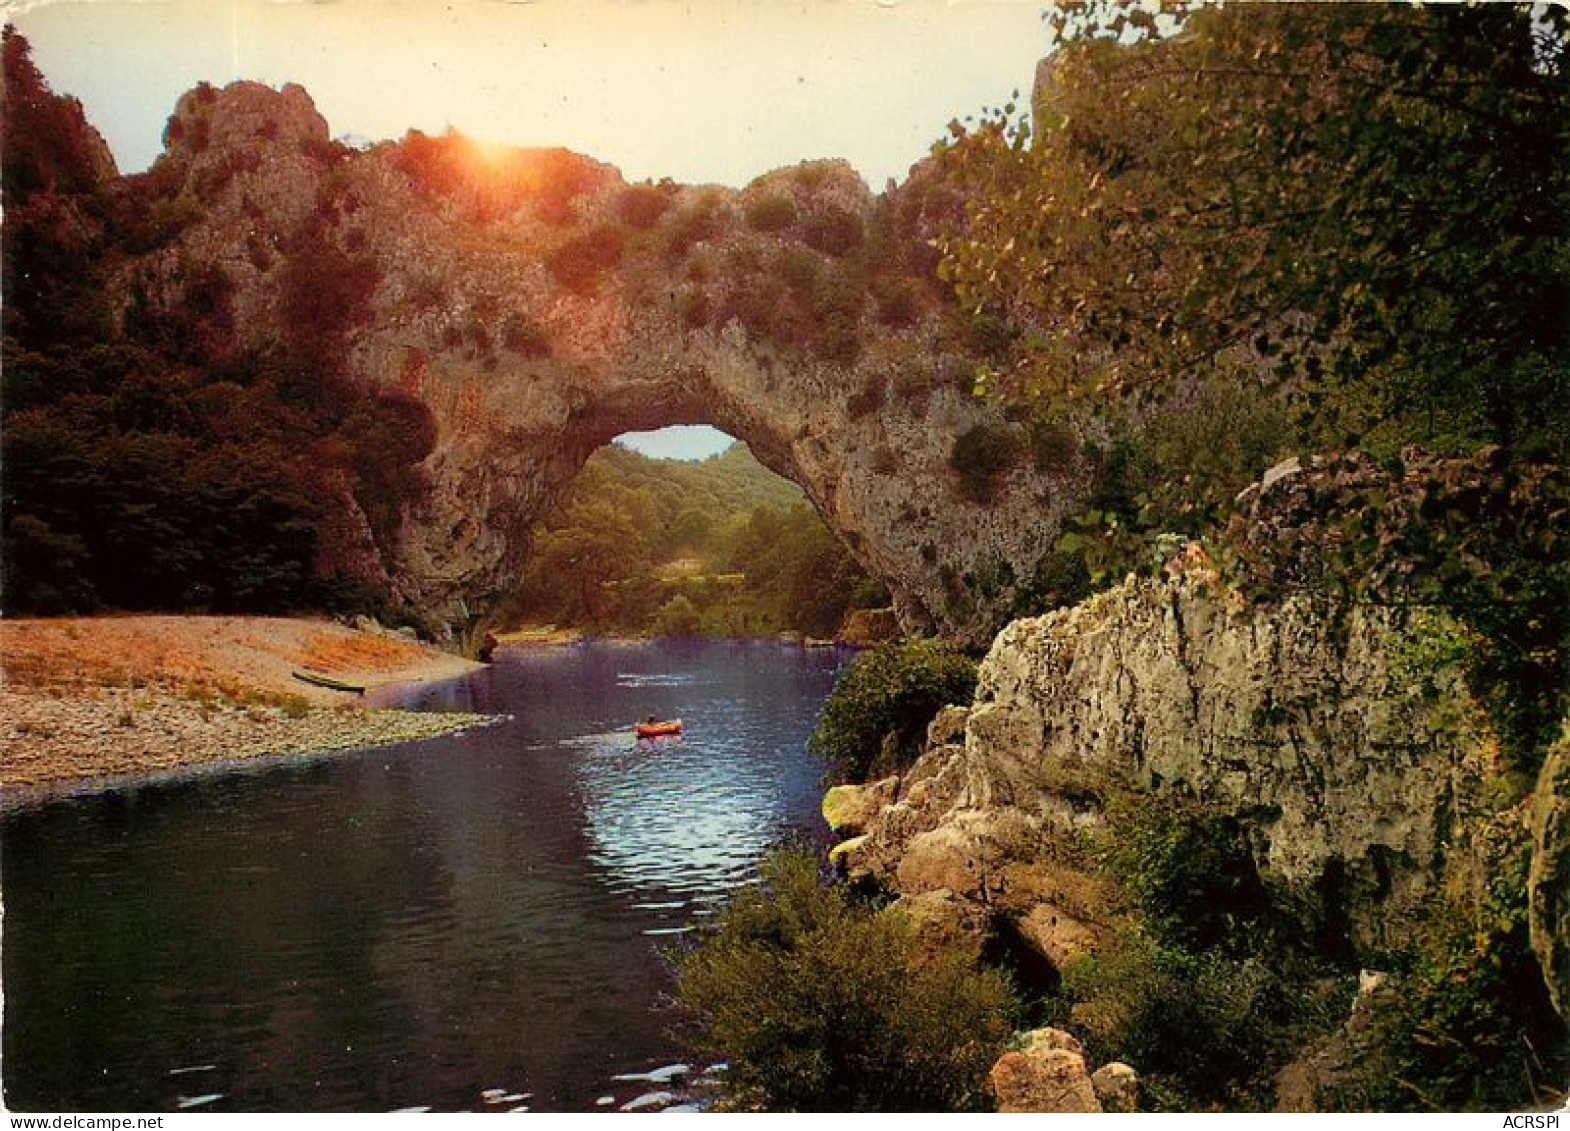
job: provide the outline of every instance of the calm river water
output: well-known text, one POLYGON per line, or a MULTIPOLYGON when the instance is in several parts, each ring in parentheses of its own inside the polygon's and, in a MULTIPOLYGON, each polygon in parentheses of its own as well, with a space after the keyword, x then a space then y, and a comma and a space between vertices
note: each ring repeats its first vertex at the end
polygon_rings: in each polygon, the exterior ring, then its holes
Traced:
POLYGON ((411 1106, 497 1110, 480 1093, 498 1088, 535 1110, 585 1110, 611 1094, 621 1103, 649 1086, 612 1080, 685 1058, 664 999, 671 979, 660 954, 751 876, 767 846, 792 834, 820 835, 818 764, 803 745, 846 654, 765 643, 667 641, 510 652, 474 677, 391 696, 402 705, 512 714, 506 723, 422 743, 178 778, 11 811, 0 824, 0 889, 3 893, 4 1083, 6 1104, 18 1110, 388 1110, 411 1106), (635 744, 628 724, 647 715, 684 718, 686 738, 635 744))

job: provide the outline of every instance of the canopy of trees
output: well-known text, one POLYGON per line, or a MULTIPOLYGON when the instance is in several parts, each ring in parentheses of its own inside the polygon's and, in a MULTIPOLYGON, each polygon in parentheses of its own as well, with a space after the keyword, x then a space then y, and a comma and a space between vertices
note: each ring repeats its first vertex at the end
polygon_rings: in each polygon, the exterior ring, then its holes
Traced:
POLYGON ((989 387, 1034 400, 1098 393, 1171 394, 1227 365, 1249 367, 1298 392, 1316 438, 1334 443, 1365 436, 1449 446, 1488 442, 1565 456, 1570 430, 1569 321, 1570 111, 1565 8, 1509 5, 1174 5, 1161 21, 1139 7, 1105 2, 1059 8, 1052 27, 1059 44, 1036 94, 1033 131, 1013 105, 959 136, 945 159, 966 190, 968 220, 946 240, 943 270, 968 306, 1008 322, 1018 343, 1012 361, 983 376, 989 387))
POLYGON ((180 300, 158 314, 136 293, 116 326, 105 281, 119 259, 169 235, 194 205, 157 164, 147 176, 117 180, 106 150, 74 100, 54 95, 32 62, 25 39, 7 30, 4 42, 4 341, 4 603, 7 613, 66 613, 106 608, 270 611, 381 606, 379 551, 391 546, 404 510, 424 487, 418 466, 435 440, 428 412, 412 399, 358 389, 347 377, 344 350, 378 281, 370 264, 324 250, 309 230, 288 247, 285 294, 294 333, 265 353, 241 350, 234 335, 227 277, 218 269, 184 272, 180 300))

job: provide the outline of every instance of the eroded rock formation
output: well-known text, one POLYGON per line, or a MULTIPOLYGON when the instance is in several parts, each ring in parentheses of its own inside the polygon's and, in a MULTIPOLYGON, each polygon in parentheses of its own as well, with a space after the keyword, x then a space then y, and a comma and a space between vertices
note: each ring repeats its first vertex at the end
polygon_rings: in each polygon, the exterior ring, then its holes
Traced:
POLYGON ((455 138, 410 137, 359 152, 335 143, 304 90, 240 83, 187 93, 169 123, 166 151, 148 177, 184 224, 163 246, 128 265, 122 277, 122 302, 170 310, 190 301, 192 279, 220 280, 227 315, 243 348, 288 340, 317 319, 345 346, 351 377, 369 388, 402 391, 427 405, 438 428, 427 497, 406 511, 397 544, 377 546, 346 531, 339 541, 360 547, 361 570, 450 627, 471 626, 519 576, 532 521, 557 497, 590 452, 623 431, 708 422, 745 441, 766 465, 797 482, 865 567, 890 585, 901 623, 983 643, 1032 576, 1081 477, 1072 444, 1040 439, 969 394, 975 362, 987 347, 936 281, 929 243, 939 217, 959 207, 929 164, 878 198, 844 162, 814 162, 764 175, 744 189, 625 183, 615 169, 561 150, 499 151, 455 138), (975 460, 955 466, 955 442, 969 433, 975 460), (368 294, 347 295, 343 277, 370 283, 368 294), (325 266, 342 268, 336 280, 311 278, 325 266))
MULTIPOLYGON (((1004 944, 1050 977, 1128 934, 1132 904, 1102 852, 1130 812, 1205 813, 1238 829, 1261 889, 1281 893, 1318 933, 1313 944, 1355 966, 1415 946, 1429 915, 1444 907, 1458 922, 1479 920, 1497 894, 1502 859, 1522 859, 1534 834, 1530 888, 1534 950, 1562 1013, 1566 992, 1566 746, 1563 740, 1550 755, 1533 799, 1520 800, 1488 720, 1454 663, 1435 661, 1465 637, 1457 623, 1432 608, 1290 602, 1271 611, 1249 607, 1217 579, 1201 557, 1185 554, 1162 580, 1131 580, 1076 607, 1011 624, 1000 634, 982 666, 974 704, 946 709, 933 721, 924 755, 905 774, 837 799, 860 835, 836 848, 836 861, 852 875, 872 875, 933 918, 1004 944), (863 803, 894 795, 869 819, 863 803)), ((1351 1038, 1340 1032, 1283 1075, 1283 1103, 1312 1105, 1316 1084, 1339 1079, 1351 1038)), ((1014 1058, 998 1083, 1026 1097, 1042 1067, 1014 1058)))
MULTIPOLYGON (((1083 835, 1105 821, 1104 799, 1117 793, 1158 805, 1189 799, 1239 822, 1262 880, 1316 902, 1354 951, 1392 946, 1428 902, 1471 881, 1470 819, 1499 785, 1496 749, 1484 717, 1454 668, 1427 666, 1425 641, 1458 629, 1432 610, 1363 606, 1331 615, 1304 602, 1266 613, 1244 607, 1202 568, 1162 581, 1130 581, 1077 607, 1014 623, 1001 633, 983 665, 975 705, 947 710, 933 723, 926 753, 899 781, 896 794, 841 856, 849 870, 875 873, 906 897, 943 889, 982 907, 1055 969, 1097 946, 1119 903, 1108 879, 1083 853, 1083 835)), ((1553 891, 1541 903, 1546 917, 1557 913, 1553 891)))

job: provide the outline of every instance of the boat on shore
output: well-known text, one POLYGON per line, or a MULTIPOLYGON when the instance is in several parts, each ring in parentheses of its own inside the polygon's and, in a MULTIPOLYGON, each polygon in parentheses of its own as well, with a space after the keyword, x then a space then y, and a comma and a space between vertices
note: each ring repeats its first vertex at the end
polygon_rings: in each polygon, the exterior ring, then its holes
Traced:
POLYGON ((669 720, 648 720, 635 724, 634 729, 638 738, 652 738, 678 735, 682 733, 683 727, 682 720, 678 719, 669 720))
POLYGON ((307 670, 294 670, 292 674, 294 678, 306 683, 331 689, 363 695, 366 689, 365 685, 352 683, 334 678, 323 673, 307 670))

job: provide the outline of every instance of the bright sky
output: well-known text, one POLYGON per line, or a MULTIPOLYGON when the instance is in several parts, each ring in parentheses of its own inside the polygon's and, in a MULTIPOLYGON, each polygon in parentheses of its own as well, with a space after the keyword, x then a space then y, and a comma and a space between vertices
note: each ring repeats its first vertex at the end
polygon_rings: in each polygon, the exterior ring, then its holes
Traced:
MULTIPOLYGON (((948 122, 1027 91, 1044 44, 1040 0, 797 0, 193 0, 0 0, 0 8, 32 43, 34 59, 56 92, 77 96, 126 173, 144 169, 159 152, 162 128, 178 96, 202 79, 220 85, 236 78, 304 85, 336 136, 376 140, 401 137, 410 127, 437 134, 450 126, 479 139, 535 146, 561 145, 617 165, 629 181, 669 176, 681 182, 743 185, 762 172, 813 157, 845 157, 877 191, 923 157, 948 122)), ((686 433, 675 453, 701 457, 728 441, 707 429, 686 433)))
POLYGON ((742 185, 764 171, 807 158, 845 157, 878 189, 923 156, 948 122, 1028 90, 1044 41, 1040 0, 881 0, 534 0, 53 0, 29 5, 0 0, 0 6, 33 45, 34 58, 56 91, 79 97, 126 172, 144 169, 158 152, 162 127, 178 96, 201 79, 221 85, 234 78, 300 83, 311 93, 335 135, 396 139, 411 127, 437 133, 450 125, 478 138, 524 145, 563 145, 619 166, 629 181, 666 175, 685 182, 742 185))

